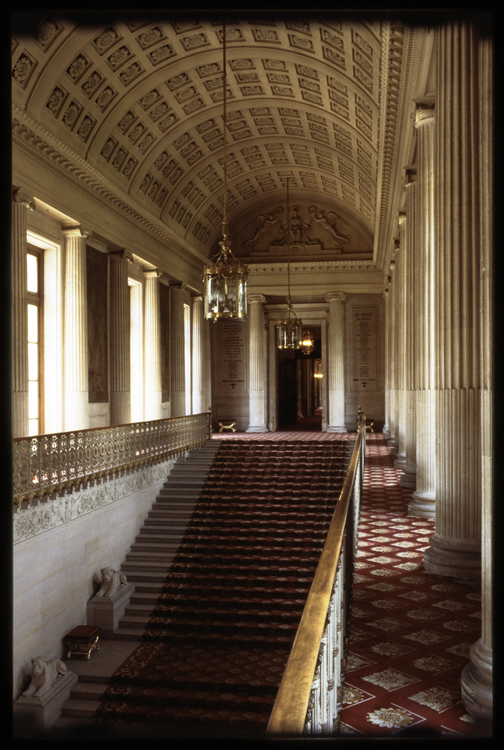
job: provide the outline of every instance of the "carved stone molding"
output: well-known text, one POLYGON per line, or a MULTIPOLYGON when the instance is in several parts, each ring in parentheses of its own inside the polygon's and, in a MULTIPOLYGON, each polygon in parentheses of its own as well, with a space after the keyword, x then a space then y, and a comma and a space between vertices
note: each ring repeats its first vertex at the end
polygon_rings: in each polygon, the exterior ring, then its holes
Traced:
POLYGON ((54 499, 47 497, 37 503, 26 508, 21 506, 13 516, 13 543, 15 544, 72 521, 132 494, 155 484, 165 479, 177 459, 171 458, 156 464, 144 467, 139 471, 132 471, 102 481, 86 488, 76 489, 64 496, 58 496, 54 499))
MULTIPOLYGON (((310 263, 306 262, 290 263, 290 273, 293 275, 302 275, 326 273, 338 273, 342 272, 351 273, 372 273, 378 270, 372 261, 325 261, 327 262, 310 263)), ((287 263, 268 263, 266 264, 249 264, 249 277, 279 274, 285 274, 287 271, 287 263)))
POLYGON ((189 261, 199 268, 203 267, 206 259, 199 257, 190 249, 180 244, 167 232, 164 224, 148 214, 144 207, 139 206, 129 196, 121 193, 119 189, 85 161, 70 151, 67 147, 14 107, 14 113, 12 129, 13 141, 18 147, 29 150, 35 158, 49 163, 54 169, 65 174, 66 178, 98 195, 101 201, 120 213, 126 215, 144 230, 166 244, 171 251, 189 261))

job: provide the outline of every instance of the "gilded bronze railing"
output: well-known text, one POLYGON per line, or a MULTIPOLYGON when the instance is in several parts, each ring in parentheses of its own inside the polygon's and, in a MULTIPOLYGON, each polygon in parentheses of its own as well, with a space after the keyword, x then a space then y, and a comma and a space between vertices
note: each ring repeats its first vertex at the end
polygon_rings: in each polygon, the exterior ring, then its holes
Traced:
POLYGON ((211 412, 201 414, 106 427, 18 438, 14 439, 13 452, 13 494, 14 504, 19 505, 25 500, 30 502, 35 498, 68 490, 92 480, 106 477, 121 471, 160 461, 172 455, 177 455, 202 445, 211 435, 211 412))
POLYGON ((282 680, 267 728, 267 734, 281 736, 331 735, 335 732, 341 704, 341 696, 346 654, 346 634, 349 616, 350 600, 362 481, 364 466, 366 425, 365 416, 359 409, 357 437, 344 484, 338 500, 282 680))

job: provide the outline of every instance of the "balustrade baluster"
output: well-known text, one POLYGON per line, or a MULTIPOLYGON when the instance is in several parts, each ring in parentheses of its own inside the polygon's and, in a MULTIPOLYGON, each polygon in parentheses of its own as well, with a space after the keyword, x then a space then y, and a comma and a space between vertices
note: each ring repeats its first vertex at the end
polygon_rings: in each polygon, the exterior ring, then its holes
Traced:
POLYGON ((211 435, 208 429, 209 414, 200 414, 141 423, 46 435, 15 438, 13 448, 13 467, 12 471, 14 504, 19 505, 25 500, 52 494, 98 477, 138 467, 149 461, 160 460, 203 445, 211 435))

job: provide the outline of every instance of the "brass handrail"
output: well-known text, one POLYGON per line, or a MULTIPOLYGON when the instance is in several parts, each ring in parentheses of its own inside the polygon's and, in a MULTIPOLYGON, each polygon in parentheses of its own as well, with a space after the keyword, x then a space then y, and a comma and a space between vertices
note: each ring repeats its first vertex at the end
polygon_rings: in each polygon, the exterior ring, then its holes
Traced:
POLYGON ((15 438, 13 442, 13 502, 18 506, 23 502, 65 491, 94 480, 161 461, 170 456, 180 454, 204 444, 211 436, 211 411, 200 414, 119 425, 15 438))
POLYGON ((365 416, 359 408, 358 421, 358 434, 343 486, 339 496, 327 536, 303 612, 267 728, 267 735, 299 736, 303 734, 319 655, 321 642, 327 622, 328 611, 345 535, 345 529, 357 475, 361 476, 362 460, 365 447, 365 416))

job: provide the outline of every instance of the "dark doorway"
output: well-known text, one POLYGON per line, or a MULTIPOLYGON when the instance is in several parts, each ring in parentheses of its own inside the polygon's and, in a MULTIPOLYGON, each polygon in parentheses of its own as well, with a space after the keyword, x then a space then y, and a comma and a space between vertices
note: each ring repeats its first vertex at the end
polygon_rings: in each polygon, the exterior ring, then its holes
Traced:
POLYGON ((322 413, 320 391, 320 380, 315 379, 315 374, 321 368, 315 364, 320 362, 320 339, 317 339, 312 354, 305 355, 299 350, 286 350, 278 352, 278 429, 285 431, 322 431, 322 413))
POLYGON ((296 424, 297 415, 297 387, 296 360, 293 358, 287 358, 279 361, 278 418, 279 426, 284 430, 286 425, 296 424))

